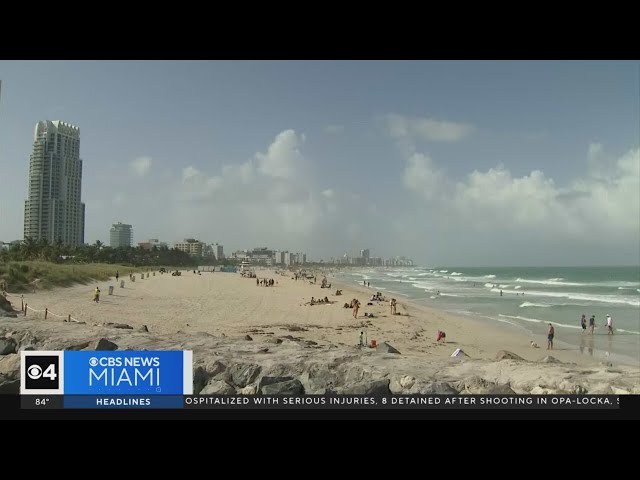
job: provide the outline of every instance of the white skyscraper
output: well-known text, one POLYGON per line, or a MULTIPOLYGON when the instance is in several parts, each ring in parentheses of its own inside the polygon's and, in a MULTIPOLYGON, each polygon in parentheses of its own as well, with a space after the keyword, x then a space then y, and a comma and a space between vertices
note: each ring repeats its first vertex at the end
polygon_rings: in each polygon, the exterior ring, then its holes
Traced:
POLYGON ((119 222, 111 226, 110 233, 110 246, 114 248, 123 247, 131 247, 133 243, 133 231, 131 225, 119 222))
POLYGON ((33 151, 30 157, 28 195, 25 205, 24 218, 24 236, 36 239, 47 239, 51 244, 59 240, 66 244, 75 245, 84 245, 85 204, 81 202, 82 164, 80 157, 80 133, 79 128, 61 121, 47 121, 39 121, 35 127, 33 151))

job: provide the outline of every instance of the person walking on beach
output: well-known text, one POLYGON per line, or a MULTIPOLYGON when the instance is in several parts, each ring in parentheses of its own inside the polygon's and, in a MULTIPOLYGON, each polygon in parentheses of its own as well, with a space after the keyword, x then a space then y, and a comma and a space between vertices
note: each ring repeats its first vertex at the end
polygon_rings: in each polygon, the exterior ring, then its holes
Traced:
POLYGON ((100 290, 97 286, 94 292, 94 301, 97 303, 99 303, 100 290))
POLYGON ((549 323, 548 334, 548 345, 547 349, 553 349, 554 328, 551 323, 549 323))
POLYGON ((589 320, 589 334, 593 335, 595 326, 595 315, 592 315, 589 320))
POLYGON ((607 321, 608 335, 613 335, 612 318, 608 313, 607 315, 607 321))
POLYGON ((360 306, 360 302, 356 299, 353 304, 353 317, 357 319, 358 311, 360 306))
POLYGON ((119 278, 119 273, 120 272, 116 271, 116 276, 115 274, 116 282, 117 282, 119 278))
POLYGON ((586 316, 587 315, 583 314, 581 320, 581 326, 584 334, 585 330, 586 332, 587 325, 586 316))

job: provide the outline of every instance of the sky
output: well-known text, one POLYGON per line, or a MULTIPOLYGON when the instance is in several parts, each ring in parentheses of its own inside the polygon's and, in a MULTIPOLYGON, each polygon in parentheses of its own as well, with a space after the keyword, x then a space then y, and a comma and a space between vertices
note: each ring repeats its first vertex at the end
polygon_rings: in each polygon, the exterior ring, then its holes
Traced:
POLYGON ((85 241, 108 243, 111 223, 132 223, 135 243, 154 237, 172 243, 187 237, 224 245, 225 252, 261 246, 306 253, 311 260, 327 259, 369 248, 372 256, 407 256, 423 266, 529 266, 640 265, 640 62, 625 61, 0 61, 0 242, 21 239, 29 162, 35 124, 40 120, 61 120, 80 127, 83 168, 82 198, 86 205, 85 241))

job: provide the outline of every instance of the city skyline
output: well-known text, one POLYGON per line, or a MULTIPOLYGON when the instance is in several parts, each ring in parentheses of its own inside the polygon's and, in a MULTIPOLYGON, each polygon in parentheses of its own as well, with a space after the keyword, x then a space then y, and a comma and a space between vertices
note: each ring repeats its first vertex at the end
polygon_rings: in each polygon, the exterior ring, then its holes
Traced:
POLYGON ((183 235, 214 239, 224 245, 279 244, 324 260, 344 251, 359 251, 364 244, 385 258, 401 253, 423 265, 640 265, 640 171, 638 69, 634 62, 0 62, 3 104, 0 119, 0 167, 4 182, 0 200, 0 240, 17 240, 23 231, 30 131, 37 120, 59 118, 83 129, 83 199, 86 206, 85 243, 109 242, 106 226, 126 217, 141 238, 175 239, 183 235), (57 78, 54 96, 48 78, 57 78))

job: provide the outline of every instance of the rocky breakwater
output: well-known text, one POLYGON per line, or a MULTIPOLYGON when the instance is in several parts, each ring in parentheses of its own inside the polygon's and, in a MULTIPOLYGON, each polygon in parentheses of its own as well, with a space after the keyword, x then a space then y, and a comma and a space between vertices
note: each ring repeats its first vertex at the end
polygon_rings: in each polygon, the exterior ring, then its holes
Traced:
POLYGON ((215 336, 204 332, 155 335, 152 328, 127 329, 122 323, 107 323, 95 325, 7 317, 0 319, 0 393, 18 393, 20 370, 19 352, 23 349, 50 350, 194 350, 194 393, 208 394, 287 395, 316 394, 442 394, 446 395, 485 394, 586 393, 611 394, 640 393, 640 369, 623 366, 595 365, 583 366, 558 362, 550 357, 528 360, 506 352, 499 352, 494 361, 478 360, 467 357, 436 358, 413 352, 400 352, 390 344, 384 342, 376 349, 336 344, 317 338, 311 339, 273 332, 253 332, 251 342, 242 334, 215 336))

